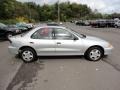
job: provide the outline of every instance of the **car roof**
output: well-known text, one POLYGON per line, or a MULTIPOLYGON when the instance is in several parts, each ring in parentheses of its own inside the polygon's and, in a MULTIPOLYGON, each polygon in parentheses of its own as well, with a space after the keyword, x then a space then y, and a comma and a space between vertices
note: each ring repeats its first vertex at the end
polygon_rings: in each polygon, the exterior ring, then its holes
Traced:
POLYGON ((35 29, 46 28, 61 28, 65 29, 67 27, 59 26, 38 26, 40 27, 36 27, 35 29))

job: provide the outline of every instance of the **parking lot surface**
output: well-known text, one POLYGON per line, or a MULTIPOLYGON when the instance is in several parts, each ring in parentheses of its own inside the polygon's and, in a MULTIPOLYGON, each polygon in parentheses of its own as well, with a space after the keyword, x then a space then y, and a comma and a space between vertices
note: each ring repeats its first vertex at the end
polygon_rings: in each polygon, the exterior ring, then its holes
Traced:
POLYGON ((120 59, 120 53, 119 55, 120 47, 120 29, 110 28, 92 28, 88 26, 77 26, 73 24, 69 23, 65 23, 63 26, 73 29, 78 32, 81 33, 85 34, 99 37, 108 41, 113 45, 115 49, 111 55, 102 59, 101 61, 96 62, 92 62, 88 61, 81 56, 59 57, 39 57, 39 60, 35 62, 27 64, 23 63, 19 58, 16 58, 8 52, 7 48, 10 42, 6 41, 0 41, 0 90, 120 90, 120 59))

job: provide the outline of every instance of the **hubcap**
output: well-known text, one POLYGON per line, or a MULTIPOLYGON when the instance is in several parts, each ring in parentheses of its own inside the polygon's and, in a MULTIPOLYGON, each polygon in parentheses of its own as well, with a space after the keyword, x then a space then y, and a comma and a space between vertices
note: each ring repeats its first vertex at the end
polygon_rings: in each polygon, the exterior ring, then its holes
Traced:
POLYGON ((90 54, 90 58, 95 61, 96 60, 98 60, 101 56, 101 52, 97 49, 95 49, 91 51, 90 54))
POLYGON ((33 58, 33 53, 30 51, 24 51, 22 55, 23 59, 26 61, 31 61, 33 58))

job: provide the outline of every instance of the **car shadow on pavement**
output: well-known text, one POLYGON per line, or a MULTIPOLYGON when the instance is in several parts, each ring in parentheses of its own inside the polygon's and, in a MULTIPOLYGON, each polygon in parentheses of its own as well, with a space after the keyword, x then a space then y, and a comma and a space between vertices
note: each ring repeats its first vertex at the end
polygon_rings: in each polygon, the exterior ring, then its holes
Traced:
POLYGON ((38 57, 38 60, 36 61, 41 61, 45 62, 50 61, 65 61, 78 60, 81 62, 82 61, 87 61, 84 56, 42 56, 38 57))
POLYGON ((43 60, 48 59, 46 60, 51 59, 49 60, 54 59, 52 60, 57 59, 62 59, 60 60, 64 59, 62 60, 67 59, 84 59, 84 56, 42 56, 38 57, 39 60, 43 60))

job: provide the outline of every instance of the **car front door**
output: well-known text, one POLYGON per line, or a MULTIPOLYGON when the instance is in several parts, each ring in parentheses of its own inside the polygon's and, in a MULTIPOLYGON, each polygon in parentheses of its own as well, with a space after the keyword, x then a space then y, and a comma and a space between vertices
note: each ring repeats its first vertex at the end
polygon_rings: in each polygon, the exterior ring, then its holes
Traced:
POLYGON ((33 43, 36 43, 32 46, 35 48, 38 55, 46 56, 51 55, 55 55, 55 41, 53 39, 53 30, 50 28, 41 28, 41 29, 35 32, 31 37, 32 38, 31 43, 35 42, 33 43))
POLYGON ((81 55, 82 51, 82 40, 67 30, 61 28, 57 28, 55 29, 54 30, 55 34, 55 38, 56 48, 55 46, 56 51, 56 55, 81 55))

